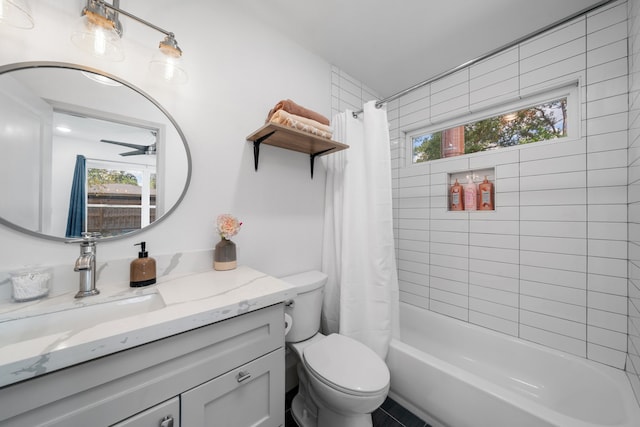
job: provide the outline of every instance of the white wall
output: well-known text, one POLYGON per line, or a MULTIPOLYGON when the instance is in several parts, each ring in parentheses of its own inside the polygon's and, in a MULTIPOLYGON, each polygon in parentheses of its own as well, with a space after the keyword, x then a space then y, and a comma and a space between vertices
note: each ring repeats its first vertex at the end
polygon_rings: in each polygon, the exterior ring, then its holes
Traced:
MULTIPOLYGON (((132 244, 146 239, 151 256, 168 255, 158 268, 161 272, 174 254, 207 251, 209 256, 218 239, 214 231, 216 215, 231 212, 244 222, 242 230, 235 238, 238 248, 238 262, 274 275, 281 275, 319 267, 323 213, 324 171, 319 163, 313 181, 309 176, 309 161, 306 155, 262 145, 259 172, 253 172, 253 148, 244 138, 263 124, 268 111, 279 99, 288 98, 328 116, 331 112, 331 68, 328 63, 258 22, 249 18, 230 1, 188 1, 121 2, 123 8, 175 33, 184 55, 190 81, 183 87, 166 87, 153 82, 147 76, 147 63, 163 35, 124 17, 126 57, 122 63, 105 63, 79 51, 70 43, 70 30, 79 17, 84 1, 30 0, 36 25, 32 31, 0 26, 0 65, 25 61, 63 61, 91 66, 115 75, 137 86, 157 100, 174 117, 186 136, 193 159, 191 186, 181 206, 166 220, 134 237, 98 244, 98 263, 120 266, 117 270, 97 280, 128 280, 127 262, 117 264, 116 260, 133 259, 138 251, 132 244)), ((72 266, 78 252, 78 247, 23 235, 0 225, 0 272, 31 264, 72 266)), ((5 275, 0 275, 0 294, 9 287, 5 275)), ((71 270, 69 280, 76 278, 71 270)))
POLYGON ((620 1, 606 6, 407 95, 388 105, 395 151, 394 187, 398 269, 402 301, 453 317, 624 369, 627 352, 627 3, 620 1), (537 144, 407 166, 404 147, 404 133, 432 123, 438 123, 572 81, 579 83, 581 125, 579 139, 537 144), (496 167, 496 212, 447 213, 447 173, 487 167, 496 167))
POLYGON ((13 182, 13 186, 3 186, 0 190, 0 200, 16 200, 14 204, 3 203, 2 210, 5 219, 13 222, 18 222, 24 226, 33 229, 43 229, 42 212, 40 208, 42 199, 39 195, 39 190, 43 183, 45 177, 49 175, 50 170, 42 170, 38 160, 30 162, 34 159, 50 157, 50 150, 42 150, 43 143, 49 139, 51 132, 42 134, 46 124, 51 122, 52 110, 51 106, 22 87, 13 79, 7 79, 0 82, 0 117, 7 122, 11 122, 14 126, 0 126, 0 139, 3 143, 3 155, 0 159, 0 182, 13 182), (23 179, 14 181, 13 177, 24 174, 23 179))

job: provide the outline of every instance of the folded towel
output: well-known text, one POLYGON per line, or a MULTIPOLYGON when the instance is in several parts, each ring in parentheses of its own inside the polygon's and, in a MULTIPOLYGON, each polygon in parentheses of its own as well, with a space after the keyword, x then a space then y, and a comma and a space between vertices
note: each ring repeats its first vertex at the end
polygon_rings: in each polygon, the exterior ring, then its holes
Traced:
POLYGON ((277 110, 271 117, 269 121, 274 123, 279 124, 325 138, 330 139, 332 138, 332 132, 327 126, 309 119, 288 113, 283 110, 277 110), (312 124, 310 123, 316 123, 316 127, 312 124))
POLYGON ((287 112, 284 110, 277 110, 273 115, 271 121, 273 121, 273 117, 279 117, 279 120, 288 118, 293 120, 313 127, 330 134, 332 133, 332 128, 315 120, 287 112))
POLYGON ((268 122, 276 111, 283 110, 289 113, 311 119, 328 126, 331 122, 326 117, 318 113, 301 106, 297 104, 293 101, 289 99, 285 100, 282 100, 275 105, 270 111, 265 122, 268 122))

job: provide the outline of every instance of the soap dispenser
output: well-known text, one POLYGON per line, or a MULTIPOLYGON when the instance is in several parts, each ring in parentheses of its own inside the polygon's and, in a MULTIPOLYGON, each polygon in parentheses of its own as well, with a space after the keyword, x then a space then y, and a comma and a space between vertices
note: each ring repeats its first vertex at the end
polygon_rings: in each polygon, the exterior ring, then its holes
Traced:
POLYGON ((134 245, 135 246, 141 246, 141 250, 138 255, 138 258, 132 261, 130 265, 130 287, 141 287, 151 285, 156 283, 156 260, 148 256, 148 252, 146 250, 146 242, 143 241, 134 245))

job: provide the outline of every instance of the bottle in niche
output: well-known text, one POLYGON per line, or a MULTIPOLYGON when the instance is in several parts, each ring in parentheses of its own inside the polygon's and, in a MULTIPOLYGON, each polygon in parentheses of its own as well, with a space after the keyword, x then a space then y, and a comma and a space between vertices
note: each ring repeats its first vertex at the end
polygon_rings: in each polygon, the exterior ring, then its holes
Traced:
POLYGON ((485 175, 484 181, 478 185, 480 194, 479 199, 479 210, 494 210, 494 188, 493 183, 491 183, 485 175))
POLYGON ((471 176, 467 176, 467 183, 464 187, 464 210, 477 210, 477 187, 473 180, 471 176))
POLYGON ((463 210, 463 205, 464 199, 463 186, 459 183, 457 179, 456 179, 454 184, 450 187, 450 211, 459 211, 463 210))

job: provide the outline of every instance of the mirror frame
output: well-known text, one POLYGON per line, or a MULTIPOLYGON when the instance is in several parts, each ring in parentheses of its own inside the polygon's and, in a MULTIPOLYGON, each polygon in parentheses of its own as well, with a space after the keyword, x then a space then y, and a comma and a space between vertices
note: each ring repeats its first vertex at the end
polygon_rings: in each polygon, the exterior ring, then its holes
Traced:
MULTIPOLYGON (((171 208, 166 211, 162 216, 143 228, 120 235, 101 238, 100 241, 108 241, 121 239, 130 237, 145 231, 159 223, 172 214, 182 202, 190 185, 192 173, 192 160, 190 150, 185 136, 182 130, 171 114, 158 102, 144 91, 130 83, 116 76, 95 68, 84 66, 79 64, 51 61, 32 61, 28 62, 13 63, 0 66, 0 76, 8 72, 26 69, 45 68, 61 68, 88 72, 106 77, 123 85, 136 92, 154 105, 164 114, 174 127, 182 141, 187 159, 187 174, 182 192, 171 208)), ((16 231, 32 236, 49 240, 64 242, 76 240, 78 238, 68 238, 49 235, 28 229, 6 220, 0 216, 0 224, 4 225, 16 231)))

